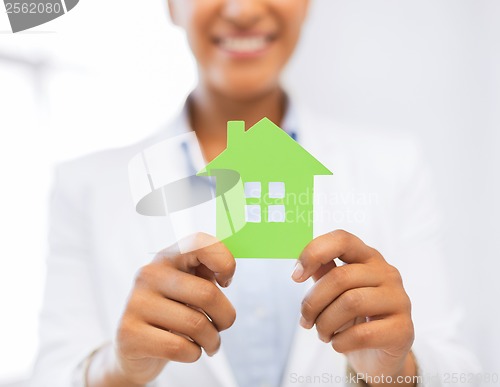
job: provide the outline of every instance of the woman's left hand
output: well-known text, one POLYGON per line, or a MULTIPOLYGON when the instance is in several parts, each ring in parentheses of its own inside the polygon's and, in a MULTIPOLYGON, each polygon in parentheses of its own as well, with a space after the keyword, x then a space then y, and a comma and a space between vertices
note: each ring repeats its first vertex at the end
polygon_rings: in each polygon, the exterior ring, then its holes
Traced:
POLYGON ((416 366, 410 351, 414 338, 414 330, 411 315, 411 305, 410 300, 404 289, 402 279, 397 269, 386 262, 379 252, 363 243, 359 238, 345 231, 337 230, 314 239, 306 246, 297 262, 292 278, 297 282, 302 282, 313 276, 315 283, 303 300, 301 324, 304 328, 311 329, 315 324, 320 339, 326 343, 331 342, 333 349, 346 355, 349 363, 355 372, 372 376, 398 376, 415 376, 416 366), (340 266, 335 265, 334 258, 338 258, 347 264, 340 266))

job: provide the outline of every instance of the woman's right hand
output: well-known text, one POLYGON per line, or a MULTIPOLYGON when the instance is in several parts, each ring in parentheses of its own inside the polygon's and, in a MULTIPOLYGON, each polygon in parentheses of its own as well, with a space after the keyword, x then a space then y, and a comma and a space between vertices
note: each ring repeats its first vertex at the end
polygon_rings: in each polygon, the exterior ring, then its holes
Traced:
MULTIPOLYGON (((159 252, 151 263, 145 266, 139 271, 118 328, 114 348, 114 372, 118 374, 116 379, 122 387, 125 381, 132 386, 145 384, 155 379, 169 361, 184 362, 195 362, 201 357, 202 347, 209 356, 215 355, 220 346, 219 332, 228 328, 234 323, 236 314, 233 306, 216 284, 226 288, 230 283, 236 267, 234 258, 226 247, 213 237, 206 234, 197 234, 189 241, 189 253, 179 253, 175 245, 159 252)), ((89 386, 114 385, 107 374, 107 383, 92 383, 92 365, 88 373, 89 386)))

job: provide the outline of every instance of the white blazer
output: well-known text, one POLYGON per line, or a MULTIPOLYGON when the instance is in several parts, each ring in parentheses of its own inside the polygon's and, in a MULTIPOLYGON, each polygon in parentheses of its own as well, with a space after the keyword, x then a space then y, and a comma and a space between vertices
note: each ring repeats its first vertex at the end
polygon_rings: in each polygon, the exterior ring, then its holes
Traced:
MULTIPOLYGON (((47 264, 47 278, 40 328, 40 351, 31 386, 58 387, 83 386, 82 362, 92 351, 113 339, 118 322, 138 269, 152 260, 157 251, 176 242, 167 218, 141 216, 135 212, 130 192, 127 166, 131 158, 149 146, 185 129, 186 122, 181 115, 162 131, 141 143, 128 147, 96 153, 58 166, 51 203, 50 248, 47 264)), ((412 301, 416 338, 413 350, 426 386, 452 385, 452 373, 467 374, 479 371, 476 358, 460 344, 457 335, 457 325, 460 314, 453 304, 446 277, 447 271, 439 248, 439 217, 433 201, 431 181, 414 140, 404 136, 387 135, 380 131, 370 132, 328 121, 306 111, 297 110, 301 144, 324 164, 334 172, 333 178, 319 182, 329 195, 321 210, 331 215, 314 225, 316 236, 332 229, 342 228, 355 234, 382 253, 386 259, 400 270, 407 291, 412 301)), ((319 340, 314 329, 310 331, 298 328, 292 344, 282 387, 345 385, 346 365, 344 357, 319 340)), ((154 385, 173 387, 232 387, 237 385, 224 353, 224 343, 216 356, 209 358, 204 354, 198 362, 191 364, 169 363, 154 385)), ((462 385, 476 385, 471 377, 462 385)))

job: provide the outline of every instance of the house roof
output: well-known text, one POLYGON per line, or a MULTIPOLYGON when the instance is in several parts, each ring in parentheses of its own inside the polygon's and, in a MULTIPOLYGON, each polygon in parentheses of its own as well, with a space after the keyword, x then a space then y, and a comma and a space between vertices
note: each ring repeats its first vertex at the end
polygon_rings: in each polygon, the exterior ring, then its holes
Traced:
MULTIPOLYGON (((202 170, 197 174, 206 175, 208 171, 218 169, 234 169, 238 171, 242 164, 247 167, 258 165, 268 168, 274 166, 303 175, 329 175, 333 173, 301 146, 283 130, 266 117, 245 131, 245 121, 228 121, 227 147, 221 154, 214 159, 202 170)), ((265 176, 265 172, 261 173, 265 176)))

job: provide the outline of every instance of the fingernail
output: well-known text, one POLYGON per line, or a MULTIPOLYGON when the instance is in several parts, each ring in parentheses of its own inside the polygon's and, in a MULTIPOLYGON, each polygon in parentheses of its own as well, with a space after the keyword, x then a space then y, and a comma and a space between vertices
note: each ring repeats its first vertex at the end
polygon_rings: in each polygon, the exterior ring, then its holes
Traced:
POLYGON ((300 279, 304 273, 304 269, 300 261, 297 261, 294 270, 292 274, 292 279, 295 281, 301 280, 300 279))
POLYGON ((232 278, 228 280, 224 285, 224 287, 228 287, 231 283, 232 282, 232 278))
POLYGON ((214 357, 212 356, 216 355, 219 350, 220 349, 218 349, 214 351, 209 353, 207 351, 207 355, 210 357, 214 357))
POLYGON ((302 316, 301 316, 299 324, 303 327, 303 328, 308 329, 312 328, 312 325, 302 316))
POLYGON ((319 337, 320 340, 325 343, 329 343, 329 340, 323 337, 319 337))

